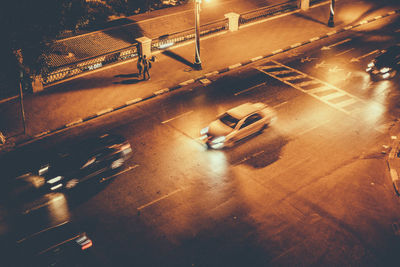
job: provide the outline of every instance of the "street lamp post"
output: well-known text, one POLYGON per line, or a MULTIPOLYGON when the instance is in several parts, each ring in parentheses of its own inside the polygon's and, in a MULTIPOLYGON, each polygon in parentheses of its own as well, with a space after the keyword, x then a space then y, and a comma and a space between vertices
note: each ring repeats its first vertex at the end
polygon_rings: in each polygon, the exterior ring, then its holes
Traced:
POLYGON ((334 12, 335 0, 331 0, 330 7, 330 14, 328 22, 328 26, 330 27, 334 27, 334 12))
POLYGON ((200 57, 200 8, 201 0, 195 0, 195 56, 194 67, 196 70, 200 70, 202 69, 200 57))

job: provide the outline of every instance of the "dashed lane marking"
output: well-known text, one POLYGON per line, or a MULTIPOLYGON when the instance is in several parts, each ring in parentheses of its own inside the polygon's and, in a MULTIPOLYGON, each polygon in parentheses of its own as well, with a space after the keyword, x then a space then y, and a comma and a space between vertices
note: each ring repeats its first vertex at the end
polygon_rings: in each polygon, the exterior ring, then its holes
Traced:
POLYGON ((171 196, 184 190, 184 188, 180 188, 176 190, 161 197, 152 201, 137 208, 138 211, 142 211, 141 210, 154 204, 171 196))
POLYGON ((121 175, 121 174, 126 173, 140 166, 140 165, 135 164, 137 165, 130 166, 127 168, 119 172, 107 177, 101 179, 100 182, 103 182, 108 180, 116 176, 121 175))
POLYGON ((187 115, 193 112, 193 110, 192 110, 190 111, 189 111, 174 117, 164 121, 161 123, 163 124, 167 123, 171 121, 187 115))
POLYGON ((266 84, 266 82, 265 82, 258 84, 244 90, 238 92, 234 94, 236 96, 249 91, 256 88, 266 84))

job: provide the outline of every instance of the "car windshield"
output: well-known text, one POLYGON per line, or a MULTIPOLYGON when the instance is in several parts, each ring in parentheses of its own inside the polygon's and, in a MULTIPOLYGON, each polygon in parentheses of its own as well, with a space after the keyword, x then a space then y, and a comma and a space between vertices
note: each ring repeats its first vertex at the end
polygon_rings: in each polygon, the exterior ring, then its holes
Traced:
POLYGON ((226 113, 220 117, 220 121, 231 128, 235 128, 235 127, 239 121, 239 120, 233 117, 227 113, 226 113))

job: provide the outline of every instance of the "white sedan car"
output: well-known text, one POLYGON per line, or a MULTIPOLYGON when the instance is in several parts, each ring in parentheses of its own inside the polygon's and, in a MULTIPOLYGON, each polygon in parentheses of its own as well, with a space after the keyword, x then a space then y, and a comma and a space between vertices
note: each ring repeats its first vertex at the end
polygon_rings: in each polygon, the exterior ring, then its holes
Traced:
POLYGON ((201 130, 202 139, 204 140, 208 147, 215 149, 232 146, 235 142, 255 133, 260 132, 276 118, 276 112, 265 104, 257 102, 259 103, 246 103, 238 106, 227 111, 221 115, 207 127, 201 130))

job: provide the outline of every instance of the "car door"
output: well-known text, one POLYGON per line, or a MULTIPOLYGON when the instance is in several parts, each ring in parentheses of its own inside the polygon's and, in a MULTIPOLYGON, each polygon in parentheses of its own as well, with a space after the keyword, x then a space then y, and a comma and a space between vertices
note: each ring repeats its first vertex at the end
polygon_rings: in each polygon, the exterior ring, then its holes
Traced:
POLYGON ((239 140, 248 136, 258 131, 263 127, 263 123, 262 116, 258 113, 254 113, 246 118, 243 123, 239 128, 236 135, 236 140, 239 140))

